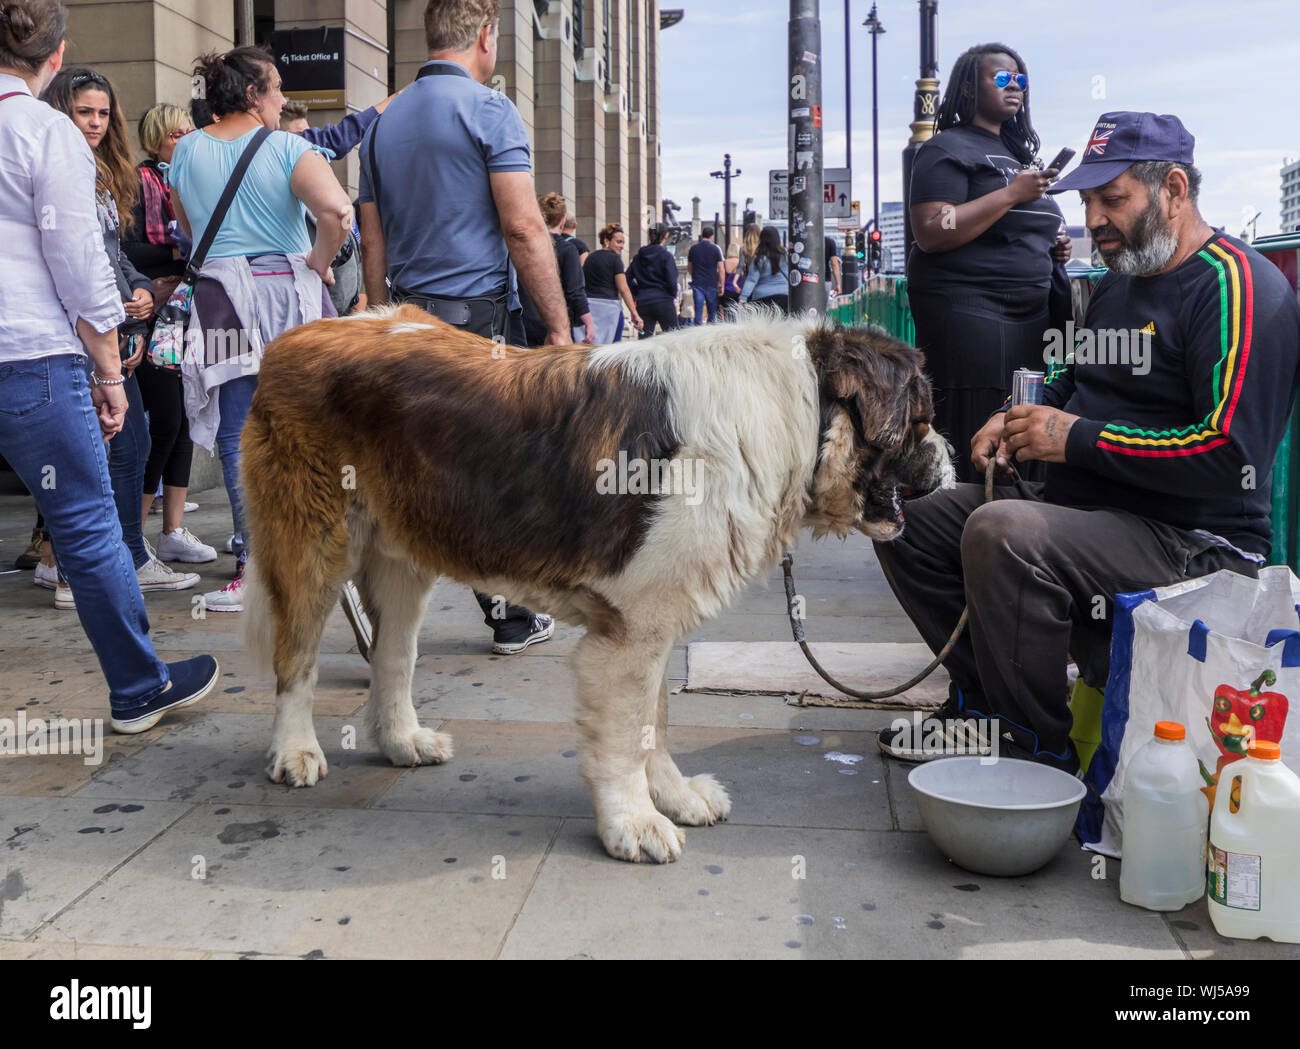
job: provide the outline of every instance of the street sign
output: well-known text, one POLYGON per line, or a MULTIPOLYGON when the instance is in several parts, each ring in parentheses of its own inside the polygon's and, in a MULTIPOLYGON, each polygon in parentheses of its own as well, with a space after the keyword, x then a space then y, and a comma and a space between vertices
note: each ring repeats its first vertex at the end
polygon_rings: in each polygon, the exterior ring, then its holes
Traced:
MULTIPOLYGON (((823 191, 824 219, 850 219, 852 212, 852 206, 858 202, 851 200, 851 175, 849 169, 827 168, 823 170, 823 191)), ((788 220, 788 190, 789 172, 785 170, 771 170, 769 174, 769 202, 768 217, 774 220, 788 220)))

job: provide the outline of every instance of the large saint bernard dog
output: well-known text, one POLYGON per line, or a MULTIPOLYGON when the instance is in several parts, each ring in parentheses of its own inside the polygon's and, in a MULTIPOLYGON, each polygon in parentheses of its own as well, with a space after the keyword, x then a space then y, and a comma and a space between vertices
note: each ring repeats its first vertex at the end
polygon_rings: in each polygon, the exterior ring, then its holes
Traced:
POLYGON ((589 786, 602 842, 611 856, 628 861, 674 861, 685 843, 679 825, 708 825, 729 816, 730 796, 711 775, 683 776, 667 752, 667 662, 675 640, 724 608, 746 583, 767 573, 804 526, 843 537, 856 527, 874 539, 891 540, 902 530, 901 497, 952 483, 945 441, 931 428, 932 396, 917 349, 886 336, 750 309, 737 323, 686 328, 627 345, 514 350, 458 330, 409 305, 299 326, 269 344, 242 441, 243 483, 251 529, 247 638, 273 664, 278 699, 267 772, 273 781, 311 787, 328 769, 311 721, 318 643, 341 584, 352 577, 375 628, 367 725, 382 752, 396 765, 436 764, 452 757, 451 737, 420 726, 410 698, 417 634, 433 582, 440 574, 586 628, 573 660, 579 692, 582 774, 589 786))

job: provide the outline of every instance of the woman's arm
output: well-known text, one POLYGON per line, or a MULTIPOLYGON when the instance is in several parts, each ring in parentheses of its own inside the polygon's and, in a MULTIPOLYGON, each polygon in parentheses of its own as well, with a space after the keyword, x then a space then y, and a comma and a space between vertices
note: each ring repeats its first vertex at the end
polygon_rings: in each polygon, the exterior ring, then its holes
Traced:
POLYGON ((325 158, 311 149, 300 156, 294 166, 289 186, 293 195, 305 205, 317 221, 317 235, 315 243, 307 256, 307 265, 324 279, 331 263, 350 233, 353 223, 353 206, 325 158))
POLYGON ((923 252, 934 253, 953 250, 971 242, 987 230, 1017 204, 1036 200, 1043 195, 1056 173, 1052 170, 1041 171, 1031 169, 1022 172, 1005 187, 961 204, 938 201, 915 204, 908 210, 915 240, 923 252))
POLYGON ((740 301, 744 302, 748 301, 751 294, 759 279, 759 273, 760 265, 756 257, 749 266, 740 295, 740 301))
POLYGON ((628 310, 634 327, 640 328, 642 324, 629 288, 625 274, 619 273, 613 278, 616 288, 623 303, 628 310))

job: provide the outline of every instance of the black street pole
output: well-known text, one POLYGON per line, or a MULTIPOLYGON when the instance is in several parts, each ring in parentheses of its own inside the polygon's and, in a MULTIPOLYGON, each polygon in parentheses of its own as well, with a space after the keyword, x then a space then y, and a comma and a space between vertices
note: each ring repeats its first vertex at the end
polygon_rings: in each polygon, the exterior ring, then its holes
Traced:
POLYGON ((873 228, 879 228, 880 214, 879 183, 878 93, 877 68, 877 44, 878 36, 884 33, 885 29, 878 19, 876 5, 874 1, 871 11, 864 24, 872 36, 872 135, 873 157, 873 228))
POLYGON ((851 64, 850 0, 844 0, 845 59, 846 135, 846 157, 845 166, 852 179, 852 108, 851 95, 852 87, 851 64))
POLYGON ((825 278, 824 199, 821 87, 821 42, 819 0, 791 0, 789 31, 789 123, 790 139, 787 252, 790 284, 789 305, 790 315, 822 314, 828 306, 825 278))
POLYGON ((914 118, 911 124, 912 135, 902 154, 903 172, 904 257, 910 251, 913 241, 910 219, 910 178, 915 154, 927 140, 934 135, 939 101, 938 65, 935 56, 936 33, 935 28, 938 0, 919 0, 920 14, 920 75, 916 83, 914 102, 914 118))
POLYGON ((729 153, 724 155, 724 163, 723 170, 710 172, 711 177, 724 180, 724 254, 730 245, 731 237, 731 180, 743 173, 738 167, 733 173, 731 169, 731 158, 729 153))

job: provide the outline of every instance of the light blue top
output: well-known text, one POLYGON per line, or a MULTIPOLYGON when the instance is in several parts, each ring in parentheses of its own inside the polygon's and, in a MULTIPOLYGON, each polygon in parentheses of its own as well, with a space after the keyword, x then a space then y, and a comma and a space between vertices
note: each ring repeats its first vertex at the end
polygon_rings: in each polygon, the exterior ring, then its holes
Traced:
POLYGON ((783 253, 779 272, 774 274, 769 260, 766 255, 757 255, 751 263, 744 284, 740 298, 742 302, 767 298, 789 293, 788 266, 783 253))
MULTIPOLYGON (((305 222, 305 206, 291 193, 290 178, 299 158, 314 147, 301 137, 277 130, 271 132, 254 157, 207 256, 215 258, 276 253, 307 253, 312 249, 305 222)), ((168 181, 179 194, 197 245, 225 186, 256 128, 232 141, 222 141, 201 130, 183 137, 175 144, 168 181)))
POLYGON ((532 171, 528 132, 515 106, 505 94, 478 83, 458 64, 439 61, 426 64, 449 69, 449 75, 426 76, 416 81, 392 101, 361 142, 359 203, 375 201, 370 165, 370 138, 374 136, 381 197, 377 203, 386 240, 387 272, 394 285, 407 292, 460 297, 486 295, 507 284, 508 255, 491 188, 490 173, 532 171))

